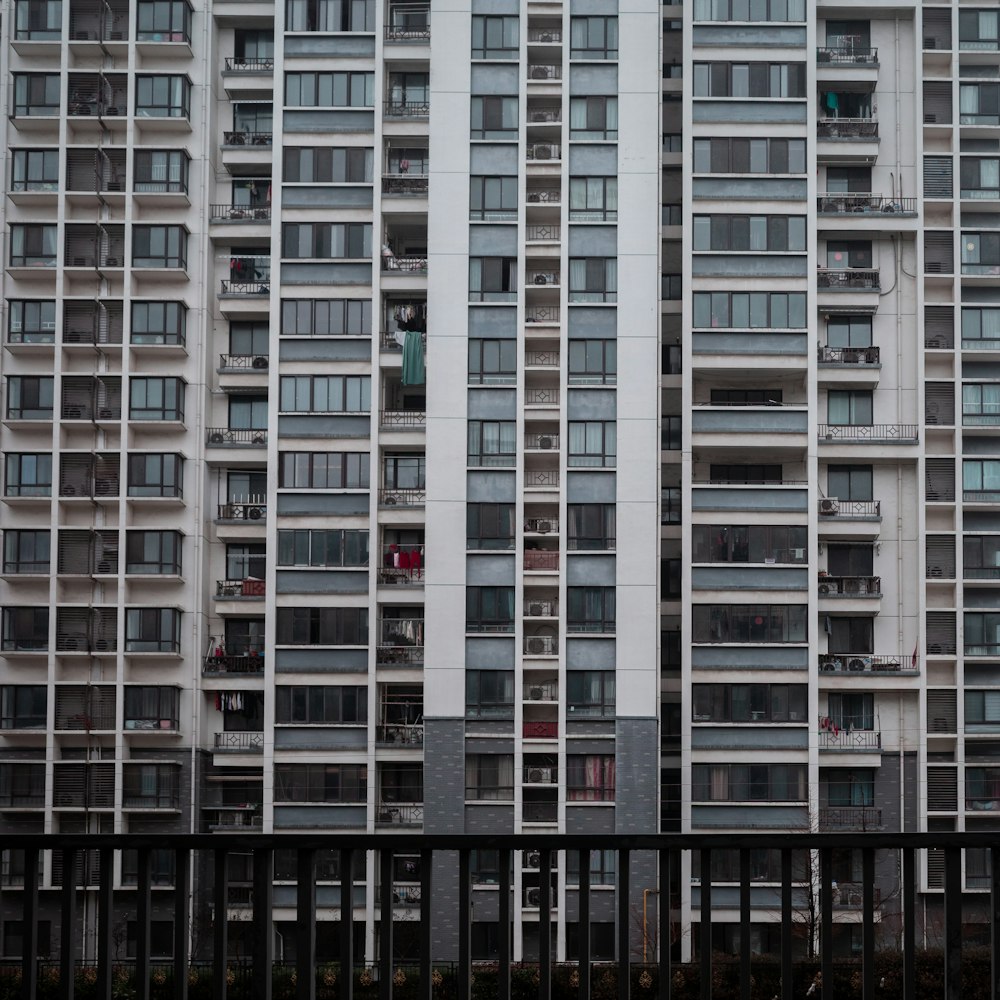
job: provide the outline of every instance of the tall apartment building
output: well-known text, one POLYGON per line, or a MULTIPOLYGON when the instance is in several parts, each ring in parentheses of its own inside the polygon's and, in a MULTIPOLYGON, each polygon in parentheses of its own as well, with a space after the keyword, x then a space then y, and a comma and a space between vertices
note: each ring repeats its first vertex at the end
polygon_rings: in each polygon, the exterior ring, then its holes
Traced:
MULTIPOLYGON (((17 0, 3 10, 0 80, 5 113, 2 398, 0 825, 19 832, 352 831, 643 833, 662 831, 988 829, 1000 801, 1000 556, 1000 289, 1000 106, 998 13, 987 5, 807 3, 803 0, 701 0, 687 7, 600 0, 464 0, 432 14, 426 0, 224 0, 193 6, 185 0, 17 0)), ((402 958, 413 948, 420 859, 400 854, 392 886, 379 886, 373 858, 355 873, 359 955, 376 955, 381 892, 397 900, 393 945, 402 958)), ((899 910, 899 873, 888 855, 870 873, 850 853, 835 859, 837 948, 857 947, 856 885, 876 876, 884 913, 899 910)), ((514 867, 515 959, 538 956, 539 859, 524 851, 514 867)), ((474 952, 491 958, 497 947, 497 856, 483 851, 473 860, 474 952)), ((591 860, 593 956, 614 958, 615 855, 597 851, 591 860)), ((577 873, 563 856, 551 882, 558 959, 578 954, 577 873)), ((341 873, 334 853, 319 871, 319 954, 336 958, 341 873)), ((754 947, 770 948, 776 856, 754 857, 754 947)), ((279 855, 274 890, 278 957, 291 958, 295 870, 279 855)), ((680 957, 695 947, 700 875, 687 860, 677 874, 680 957)), ((250 877, 247 857, 229 856, 231 948, 238 957, 250 877)), ((454 949, 455 880, 439 871, 440 950, 454 949)), ((718 948, 736 944, 735 887, 716 899, 718 948)), ((192 874, 196 935, 211 921, 211 871, 192 874)), ((941 859, 931 853, 918 879, 932 912, 941 859)), ((17 956, 21 927, 0 913, 0 952, 17 956)), ((966 855, 966 888, 986 887, 985 858, 966 855)), ((640 903, 655 871, 638 863, 628 888, 640 903)), ((84 954, 94 949, 91 891, 81 911, 84 954)), ((153 922, 158 949, 170 950, 167 904, 153 922)), ((734 858, 718 852, 714 880, 735 879, 734 858)), ((137 877, 128 855, 114 876, 124 893, 137 877)), ((47 858, 43 887, 59 886, 63 873, 47 858)), ((14 886, 23 872, 9 853, 2 877, 14 886)), ((154 874, 169 885, 171 856, 163 851, 154 874)), ((57 919, 40 940, 57 948, 57 919)))

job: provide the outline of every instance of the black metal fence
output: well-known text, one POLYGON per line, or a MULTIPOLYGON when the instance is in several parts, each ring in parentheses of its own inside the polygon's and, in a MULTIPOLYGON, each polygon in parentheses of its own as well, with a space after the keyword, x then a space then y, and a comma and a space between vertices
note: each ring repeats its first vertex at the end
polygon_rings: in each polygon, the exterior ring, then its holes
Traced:
MULTIPOLYGON (((284 834, 178 835, 170 839, 174 891, 166 890, 173 909, 173 958, 168 964, 151 960, 153 896, 165 844, 161 835, 0 835, 0 851, 19 852, 21 879, 8 879, 2 896, 6 919, 21 919, 23 956, 17 966, 0 965, 0 991, 29 1000, 50 996, 80 997, 187 998, 191 996, 271 998, 293 996, 298 1000, 412 997, 422 1000, 467 1000, 490 993, 502 1000, 517 995, 596 997, 711 997, 723 963, 713 950, 713 853, 735 851, 739 863, 725 868, 724 881, 738 884, 737 958, 726 962, 727 997, 798 1000, 812 984, 812 996, 876 998, 889 995, 876 963, 876 852, 894 851, 899 860, 899 923, 893 997, 942 996, 946 999, 1000 996, 1000 834, 996 833, 858 834, 740 834, 639 836, 284 834), (409 909, 419 908, 419 959, 404 966, 395 962, 392 942, 396 893, 378 892, 379 953, 374 965, 359 966, 354 930, 356 897, 341 893, 339 907, 339 961, 328 965, 317 960, 317 853, 339 851, 339 872, 353 872, 362 853, 374 850, 379 886, 394 884, 394 854, 420 854, 409 909), (579 933, 576 965, 555 965, 551 940, 555 898, 551 876, 563 850, 577 866, 577 916, 581 929, 591 924, 591 854, 593 850, 615 851, 617 885, 633 888, 615 895, 617 961, 603 967, 592 962, 590 934, 579 933), (248 961, 234 969, 228 959, 230 922, 212 920, 211 962, 191 961, 191 867, 212 860, 215 873, 227 872, 227 857, 249 854, 248 961), (651 925, 659 942, 675 940, 681 854, 692 854, 701 878, 693 880, 692 930, 698 941, 696 962, 681 966, 665 947, 641 964, 632 959, 636 903, 630 872, 656 861, 655 893, 669 905, 657 906, 651 925), (473 914, 473 851, 498 851, 498 959, 485 969, 473 963, 472 921, 432 909, 434 882, 444 871, 457 878, 458 914, 473 914), (74 929, 81 902, 77 878, 64 878, 94 858, 97 955, 81 963, 76 934, 60 934, 58 966, 39 960, 38 920, 42 895, 59 905, 62 928, 74 929), (962 849, 985 852, 993 873, 978 881, 989 890, 990 957, 975 956, 976 981, 963 990, 962 849), (917 864, 927 848, 940 859, 944 945, 932 987, 917 981, 917 864), (538 871, 538 957, 526 978, 512 960, 512 864, 514 851, 530 851, 538 871), (859 850, 861 877, 850 907, 860 913, 861 954, 846 978, 833 958, 833 914, 844 899, 834 879, 834 851, 859 850), (776 894, 776 946, 768 959, 753 955, 751 944, 752 852, 775 851, 780 859, 771 878, 776 894), (275 961, 273 921, 275 851, 295 852, 296 931, 294 967, 275 961), (817 860, 808 877, 816 892, 817 953, 807 966, 793 962, 793 941, 801 924, 792 891, 803 882, 801 866, 793 867, 793 854, 817 860), (124 964, 113 956, 113 920, 124 904, 134 918, 134 959, 124 964), (116 853, 129 851, 130 893, 115 887, 116 853), (441 957, 440 929, 449 921, 458 926, 456 955, 441 957), (39 887, 44 851, 52 851, 52 885, 39 887)), ((214 878, 211 912, 227 913, 232 903, 226 877, 214 878)), ((921 970, 925 973, 929 955, 920 953, 921 970)))

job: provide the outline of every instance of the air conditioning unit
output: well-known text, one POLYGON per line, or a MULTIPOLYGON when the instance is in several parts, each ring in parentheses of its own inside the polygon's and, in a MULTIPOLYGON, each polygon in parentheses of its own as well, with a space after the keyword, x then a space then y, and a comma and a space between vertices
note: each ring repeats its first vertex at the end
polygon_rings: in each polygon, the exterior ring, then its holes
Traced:
POLYGON ((821 656, 819 662, 820 670, 826 672, 837 672, 843 670, 843 662, 839 657, 829 656, 821 656))
POLYGON ((852 657, 848 660, 847 669, 853 672, 863 672, 872 668, 872 657, 852 657))
POLYGON ((224 440, 224 435, 220 432, 214 432, 209 435, 209 444, 222 444, 224 440))
POLYGON ((548 276, 544 274, 536 274, 532 282, 536 285, 544 285, 548 283, 548 276))
POLYGON ((536 531, 539 533, 547 533, 554 530, 553 524, 551 521, 543 520, 539 520, 536 524, 536 531))
POLYGON ((537 686, 529 688, 529 700, 544 700, 545 696, 544 688, 537 686))
POLYGON ((820 500, 820 514, 825 515, 834 515, 839 513, 839 499, 834 497, 827 497, 820 500))
POLYGON ((828 580, 821 580, 818 587, 818 593, 821 595, 829 595, 838 593, 838 587, 836 583, 828 580))
POLYGON ((251 520, 260 520, 264 514, 264 508, 260 507, 250 507, 247 511, 247 518, 251 520))
POLYGON ((547 160, 553 157, 552 147, 548 145, 536 145, 533 150, 533 158, 536 160, 547 160))
POLYGON ((532 79, 539 80, 548 78, 548 71, 546 66, 539 65, 532 68, 530 75, 532 79))
POLYGON ((536 869, 540 868, 540 851, 524 851, 523 868, 532 869, 536 869))
POLYGON ((540 887, 531 887, 526 890, 525 897, 525 905, 528 907, 532 907, 536 908, 540 906, 540 887))
POLYGON ((252 366, 254 369, 261 370, 267 369, 269 365, 269 360, 267 356, 255 356, 252 362, 252 366))
POLYGON ((547 450, 552 448, 554 443, 552 437, 547 435, 542 435, 539 439, 539 448, 542 449, 547 450))
POLYGON ((552 769, 549 767, 533 767, 528 769, 527 774, 527 780, 531 783, 551 783, 552 779, 552 769))
POLYGON ((551 602, 536 601, 529 603, 528 610, 529 616, 541 616, 550 617, 552 614, 552 606, 551 602))
POLYGON ((545 644, 542 637, 530 637, 527 642, 527 649, 529 653, 538 654, 542 654, 545 648, 545 644))

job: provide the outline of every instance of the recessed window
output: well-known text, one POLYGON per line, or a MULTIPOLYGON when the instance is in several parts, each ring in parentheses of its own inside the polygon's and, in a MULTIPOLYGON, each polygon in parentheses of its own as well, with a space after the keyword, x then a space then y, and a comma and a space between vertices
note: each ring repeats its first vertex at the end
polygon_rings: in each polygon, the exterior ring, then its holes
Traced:
POLYGON ((496 302, 514 302, 517 296, 517 272, 518 262, 516 257, 471 257, 469 261, 469 301, 496 302))
POLYGON ((698 21, 773 22, 806 21, 806 0, 695 0, 694 19, 698 21))
POLYGON ((807 605, 703 605, 697 604, 692 607, 692 629, 693 641, 699 643, 804 643, 808 640, 807 605))
POLYGON ((568 426, 569 449, 567 462, 570 467, 580 467, 613 468, 616 464, 616 421, 569 421, 568 426))
POLYGON ((284 149, 284 166, 283 181, 287 183, 371 183, 373 178, 374 150, 370 148, 350 147, 293 147, 284 149))
POLYGON ((290 72, 285 74, 285 104, 290 107, 374 107, 374 74, 370 72, 339 72, 290 72))
POLYGON ((15 267, 55 267, 57 259, 57 229, 56 225, 31 224, 13 224, 10 228, 10 266, 15 267))
POLYGON ((15 73, 13 77, 14 91, 14 116, 58 116, 60 112, 61 88, 59 74, 31 73, 15 73))
POLYGON ((616 694, 616 676, 613 670, 589 670, 585 671, 571 670, 566 673, 567 695, 567 713, 570 718, 613 718, 615 714, 616 694))
POLYGON ((692 797, 693 801, 718 802, 799 802, 806 801, 808 793, 806 765, 789 764, 696 764, 692 768, 692 797))
POLYGON ((482 385, 512 384, 516 381, 517 363, 517 343, 515 339, 492 339, 470 338, 468 342, 469 360, 469 384, 482 385))
POLYGON ((130 420, 161 421, 182 421, 184 414, 184 396, 185 384, 182 379, 169 377, 133 377, 130 381, 130 403, 129 416, 130 420))
POLYGON ((569 301, 575 303, 617 302, 618 259, 614 257, 569 258, 569 301))
POLYGON ((865 390, 829 390, 828 395, 828 423, 832 425, 847 426, 871 426, 873 417, 873 392, 865 390))
POLYGON ((616 505, 611 503, 567 504, 567 546, 569 550, 608 550, 616 548, 616 505))
POLYGON ((8 376, 6 382, 7 398, 6 417, 12 420, 51 420, 53 415, 54 380, 52 376, 8 376))
POLYGON ((615 801, 616 759, 613 754, 568 754, 566 758, 566 802, 595 801, 615 801))
POLYGON ((693 296, 693 327, 701 329, 723 328, 742 329, 803 329, 806 325, 806 293, 761 292, 757 293, 723 292, 696 292, 693 296))
POLYGON ((11 191, 58 191, 59 175, 59 150, 13 150, 12 157, 11 191))
POLYGON ((173 608, 130 608, 126 610, 125 635, 125 652, 180 652, 181 621, 181 612, 173 608))
POLYGON ((189 110, 191 83, 186 76, 174 75, 141 75, 136 77, 136 117, 188 118, 189 110))
POLYGON ((518 109, 518 96, 472 96, 471 101, 471 139, 516 139, 519 126, 518 109))
POLYGON ((471 54, 473 59, 517 59, 519 51, 519 18, 515 15, 472 15, 472 47, 471 54))
POLYGON ((372 225, 367 223, 285 223, 282 229, 282 255, 291 259, 370 259, 372 251, 372 225))
POLYGON ((128 458, 128 495, 132 497, 182 497, 182 481, 183 459, 179 454, 130 454, 128 458))
POLYGON ((806 139, 715 138, 695 139, 693 145, 693 164, 695 173, 774 174, 806 174, 806 139))
POLYGON ((576 16, 571 18, 570 27, 571 59, 616 60, 618 56, 618 16, 576 16))
POLYGON ((592 140, 618 139, 618 97, 596 96, 594 97, 570 97, 570 139, 577 140, 594 139, 592 140))
POLYGON ((277 566, 321 567, 333 568, 344 567, 367 567, 369 560, 369 532, 365 529, 279 529, 278 534, 278 551, 277 566))
POLYGON ((303 607, 279 607, 276 612, 276 643, 284 645, 367 645, 369 632, 367 608, 303 607))
POLYGON ((192 11, 186 0, 140 0, 137 7, 137 18, 136 29, 138 41, 159 41, 190 42, 192 11))
POLYGON ((569 189, 570 195, 570 221, 616 221, 618 216, 618 177, 594 176, 596 177, 571 177, 569 189))
POLYGON ((59 40, 62 34, 62 0, 17 0, 15 10, 15 38, 19 40, 59 40))
POLYGON ((370 300, 355 299, 282 300, 281 321, 281 335, 286 336, 342 336, 346 335, 369 336, 372 331, 372 312, 370 300))
POLYGON ((365 724, 368 717, 368 693, 366 687, 346 685, 331 686, 311 685, 307 686, 277 686, 275 694, 275 722, 279 724, 365 724))
POLYGON ((369 470, 370 456, 368 452, 320 452, 316 453, 302 452, 284 452, 279 455, 278 486, 285 489, 367 489, 369 485, 369 470))
POLYGON ((133 266, 153 268, 184 268, 186 264, 186 252, 187 232, 182 226, 136 225, 133 229, 133 266))
POLYGON ((53 343, 55 339, 55 302, 50 300, 8 300, 8 343, 53 343))
POLYGON ((509 221, 516 220, 518 207, 518 180, 516 176, 490 176, 472 175, 470 179, 470 219, 476 221, 509 221))
POLYGON ((507 670, 467 670, 465 674, 466 680, 466 718, 513 718, 514 710, 514 672, 507 670))
POLYGON ((782 722, 806 722, 808 718, 808 686, 803 684, 696 684, 692 685, 692 722, 759 722, 763 723, 782 722))
POLYGON ((373 32, 375 28, 375 0, 354 0, 350 3, 341 3, 334 0, 286 0, 286 30, 290 32, 316 31, 323 32, 373 32))

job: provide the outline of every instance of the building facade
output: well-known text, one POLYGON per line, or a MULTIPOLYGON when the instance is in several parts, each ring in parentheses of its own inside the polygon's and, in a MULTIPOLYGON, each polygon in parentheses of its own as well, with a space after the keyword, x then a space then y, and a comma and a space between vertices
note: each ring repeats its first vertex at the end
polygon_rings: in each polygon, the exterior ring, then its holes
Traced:
MULTIPOLYGON (((989 829, 1000 803, 1000 595, 1000 416, 1000 106, 998 13, 986 5, 807 3, 803 0, 703 0, 683 7, 604 0, 463 0, 441 11, 422 0, 83 3, 76 0, 15 0, 3 9, 0 72, 6 123, 3 271, 0 825, 18 832, 365 831, 607 833, 989 829)), ((393 945, 403 961, 415 943, 420 859, 400 853, 392 886, 379 886, 373 857, 354 873, 359 956, 378 954, 378 899, 391 890, 398 905, 393 945)), ((539 859, 523 851, 514 869, 514 958, 538 956, 539 859)), ((472 862, 476 956, 496 956, 498 858, 485 851, 472 862)), ((591 858, 593 956, 614 958, 615 858, 591 858)), ((859 857, 835 858, 837 949, 858 947, 859 857)), ((553 874, 557 958, 577 955, 576 871, 564 856, 553 874)), ((753 858, 755 949, 773 947, 775 855, 753 858)), ((700 874, 687 860, 676 874, 676 954, 695 948, 700 874)), ((318 885, 320 957, 335 959, 341 879, 334 852, 318 885)), ((276 955, 293 958, 294 869, 275 859, 276 955)), ((229 855, 231 952, 245 955, 240 918, 251 901, 248 858, 229 855)), ((900 876, 889 854, 876 865, 884 935, 896 934, 900 876)), ((738 887, 716 889, 716 948, 732 951, 738 938, 738 887)), ((194 949, 210 940, 212 871, 193 873, 194 949)), ((440 958, 454 951, 457 886, 440 872, 440 958)), ((918 876, 933 913, 943 862, 931 852, 918 876)), ((0 913, 2 956, 19 955, 20 926, 0 913)), ((984 856, 964 859, 969 893, 989 885, 984 856)), ((630 872, 637 908, 656 875, 651 862, 630 872)), ((735 858, 717 851, 713 880, 734 881, 735 858)), ((167 904, 153 923, 160 952, 171 947, 167 904)), ((85 892, 80 937, 84 956, 95 948, 85 892)), ((156 880, 173 884, 169 852, 154 858, 156 880)), ((123 893, 137 880, 127 857, 114 876, 123 893)), ((24 871, 8 852, 2 878, 14 887, 24 871)), ((39 940, 55 953, 60 930, 53 918, 39 940)), ((58 887, 63 872, 48 858, 43 888, 58 887)), ((96 886, 97 860, 88 858, 81 884, 96 886)), ((635 952, 651 943, 637 920, 635 952)))

